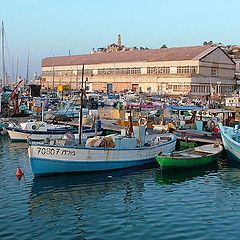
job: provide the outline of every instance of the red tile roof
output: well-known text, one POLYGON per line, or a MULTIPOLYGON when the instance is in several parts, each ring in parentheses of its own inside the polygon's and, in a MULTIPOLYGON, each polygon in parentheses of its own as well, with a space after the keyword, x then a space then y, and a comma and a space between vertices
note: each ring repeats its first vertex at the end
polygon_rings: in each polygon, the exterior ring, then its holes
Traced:
MULTIPOLYGON (((187 47, 167 48, 144 50, 135 50, 119 52, 103 53, 86 54, 82 55, 66 56, 54 56, 54 66, 79 65, 84 64, 88 65, 95 64, 107 63, 122 62, 148 62, 171 61, 176 61, 197 59, 199 54, 201 56, 215 48, 209 45, 205 46, 195 46, 187 47)), ((53 66, 53 57, 49 57, 42 59, 42 67, 46 67, 53 66)))

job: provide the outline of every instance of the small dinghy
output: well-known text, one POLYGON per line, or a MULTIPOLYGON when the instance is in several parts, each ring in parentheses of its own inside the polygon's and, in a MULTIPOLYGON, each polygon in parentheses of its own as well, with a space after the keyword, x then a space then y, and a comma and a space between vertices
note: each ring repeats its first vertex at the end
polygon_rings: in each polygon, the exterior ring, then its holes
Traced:
POLYGON ((207 144, 209 145, 205 145, 180 151, 175 151, 171 154, 167 155, 158 155, 155 157, 162 170, 176 168, 187 168, 200 166, 209 164, 217 160, 217 158, 222 151, 223 149, 222 145, 218 144, 207 144))

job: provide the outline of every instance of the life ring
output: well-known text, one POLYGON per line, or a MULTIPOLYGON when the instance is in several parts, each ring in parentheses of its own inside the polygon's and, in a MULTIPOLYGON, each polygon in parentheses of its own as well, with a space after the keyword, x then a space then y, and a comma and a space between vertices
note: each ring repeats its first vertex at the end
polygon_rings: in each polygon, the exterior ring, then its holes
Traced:
POLYGON ((145 118, 140 117, 138 122, 139 126, 147 126, 147 119, 145 118))

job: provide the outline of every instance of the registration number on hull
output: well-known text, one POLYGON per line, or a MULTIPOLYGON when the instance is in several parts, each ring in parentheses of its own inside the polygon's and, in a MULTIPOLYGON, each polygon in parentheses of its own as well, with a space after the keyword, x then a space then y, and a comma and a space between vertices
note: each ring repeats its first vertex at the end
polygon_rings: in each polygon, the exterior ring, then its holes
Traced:
POLYGON ((75 151, 73 150, 63 150, 59 148, 42 147, 41 147, 37 147, 37 154, 40 155, 62 155, 71 156, 75 156, 75 151))

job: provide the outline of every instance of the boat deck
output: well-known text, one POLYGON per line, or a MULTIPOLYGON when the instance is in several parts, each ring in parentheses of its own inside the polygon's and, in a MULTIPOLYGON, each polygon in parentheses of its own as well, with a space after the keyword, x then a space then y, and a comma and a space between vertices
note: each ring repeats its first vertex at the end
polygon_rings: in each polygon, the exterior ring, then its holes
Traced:
MULTIPOLYGON (((101 123, 102 129, 108 131, 121 132, 122 129, 125 129, 125 127, 117 125, 116 125, 114 120, 101 120, 101 123)), ((67 124, 71 126, 78 127, 79 125, 79 123, 77 122, 68 122, 67 124)), ((89 125, 83 125, 83 127, 86 127, 90 128, 93 126, 89 125)), ((66 124, 66 122, 57 122, 61 124, 66 124)))
POLYGON ((221 140, 216 139, 204 138, 200 137, 186 136, 177 136, 178 139, 182 141, 192 142, 199 143, 206 143, 213 144, 217 142, 220 142, 221 144, 221 140))

